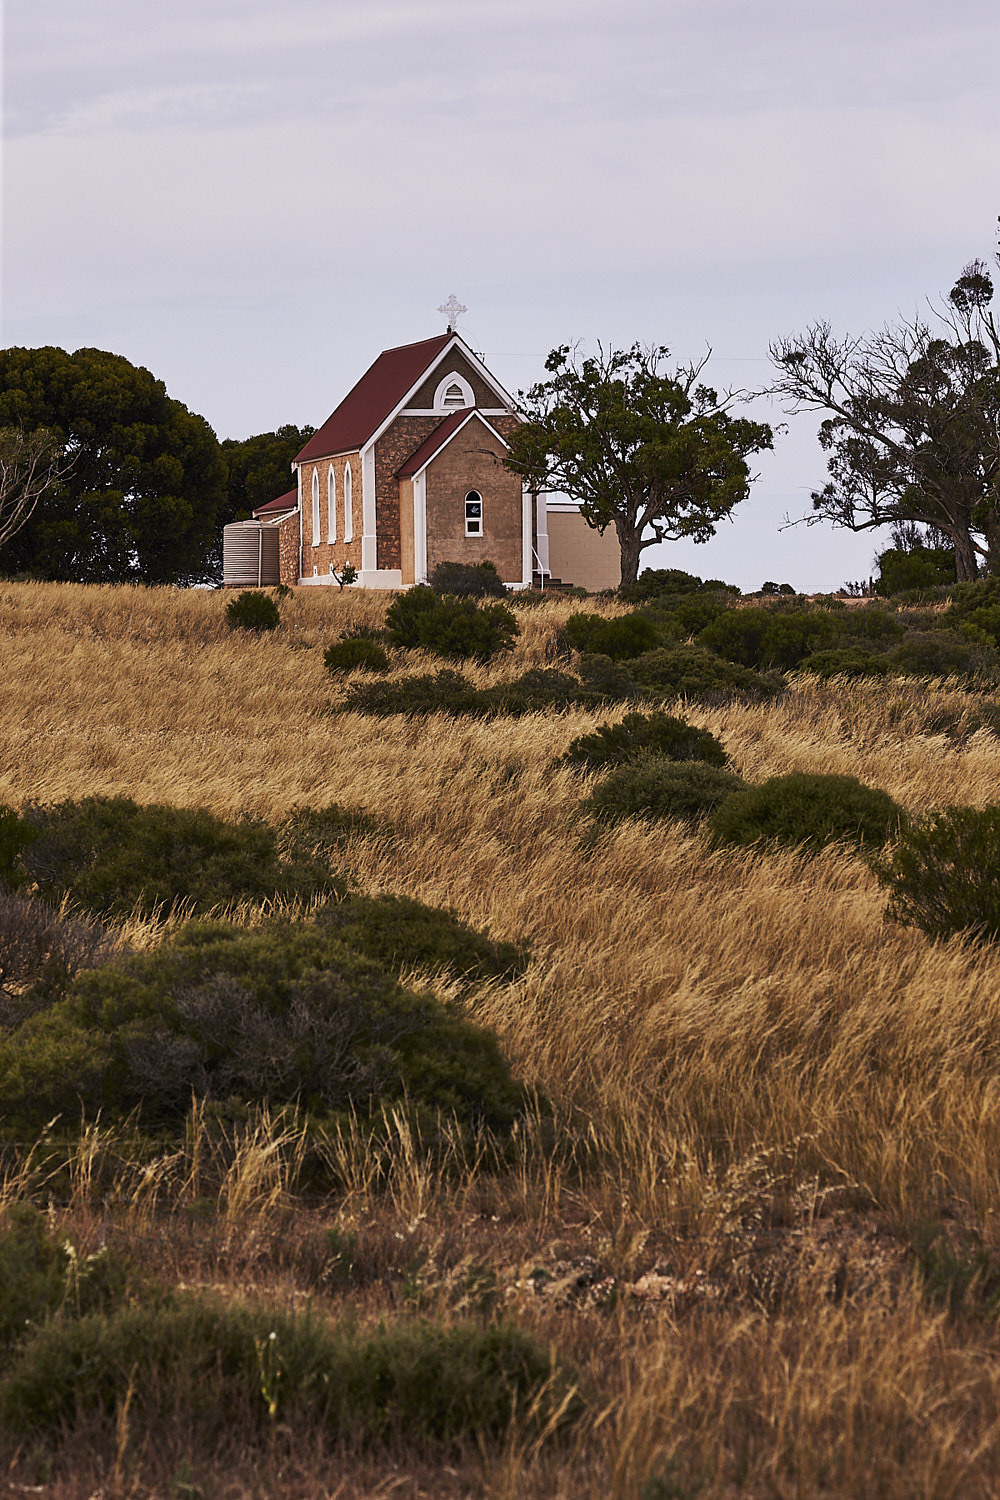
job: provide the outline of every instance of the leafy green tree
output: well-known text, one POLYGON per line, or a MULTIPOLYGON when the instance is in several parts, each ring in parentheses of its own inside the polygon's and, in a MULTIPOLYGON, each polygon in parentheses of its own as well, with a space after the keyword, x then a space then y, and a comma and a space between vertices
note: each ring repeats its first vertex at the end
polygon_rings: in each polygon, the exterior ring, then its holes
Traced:
POLYGON ((227 471, 225 503, 219 518, 222 524, 249 518, 254 510, 288 492, 293 486, 292 461, 315 431, 312 426, 298 427, 288 424, 272 432, 266 432, 243 439, 224 439, 220 445, 227 471))
POLYGON ((808 524, 825 519, 853 531, 912 521, 944 534, 954 549, 958 581, 975 579, 981 559, 992 573, 1000 567, 1000 332, 990 306, 995 288, 985 264, 976 260, 966 267, 942 307, 862 337, 837 337, 828 322, 817 322, 803 333, 776 341, 769 352, 778 374, 768 393, 784 398, 790 411, 825 411, 818 438, 829 455, 829 483, 812 495, 813 514, 803 518, 808 524))
POLYGON ((635 584, 642 550, 659 542, 684 538, 706 542, 718 525, 748 493, 751 480, 747 457, 774 445, 771 427, 730 414, 734 399, 699 383, 706 360, 669 372, 665 366, 667 348, 644 349, 638 343, 628 350, 612 350, 580 360, 567 345, 551 351, 545 366, 551 378, 520 394, 522 421, 510 438, 506 465, 535 488, 557 491, 580 503, 584 520, 601 533, 613 525, 621 548, 621 584, 635 584))
POLYGON ((0 352, 0 427, 18 427, 27 435, 46 428, 73 466, 46 490, 30 517, 4 547, 3 568, 54 580, 161 583, 197 581, 207 576, 215 524, 224 495, 225 471, 216 437, 206 421, 169 396, 162 382, 117 354, 85 348, 71 354, 54 346, 39 349, 11 348, 0 352))

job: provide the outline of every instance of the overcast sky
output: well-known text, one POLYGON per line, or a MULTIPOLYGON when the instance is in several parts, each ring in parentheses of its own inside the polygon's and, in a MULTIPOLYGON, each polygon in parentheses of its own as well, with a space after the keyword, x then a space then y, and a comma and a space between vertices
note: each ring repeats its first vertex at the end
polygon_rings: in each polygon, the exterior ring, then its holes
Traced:
MULTIPOLYGON (((459 327, 509 389, 540 379, 546 352, 562 342, 665 343, 682 360, 713 347, 713 383, 751 387, 768 379, 767 342, 825 316, 841 330, 864 331, 945 291, 968 259, 992 256, 1000 201, 1000 6, 992 0, 451 0, 5 0, 3 343, 109 348, 150 369, 224 438, 324 419, 381 348, 431 336, 444 325, 436 309, 453 291, 469 309, 459 327)), ((778 531, 783 515, 802 515, 825 472, 812 418, 799 418, 760 468, 752 496, 707 546, 675 545, 645 553, 647 563, 724 577, 750 590, 767 578, 814 590, 866 575, 880 538, 817 527, 778 531)))

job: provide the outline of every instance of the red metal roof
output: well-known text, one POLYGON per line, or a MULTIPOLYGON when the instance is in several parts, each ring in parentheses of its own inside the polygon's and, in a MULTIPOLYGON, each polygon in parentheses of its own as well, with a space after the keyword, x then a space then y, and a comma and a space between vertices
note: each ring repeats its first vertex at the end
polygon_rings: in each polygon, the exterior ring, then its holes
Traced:
POLYGON ((383 351, 341 403, 296 456, 297 463, 342 452, 358 451, 370 438, 454 336, 450 331, 428 340, 383 351))
POLYGON ((252 512, 255 518, 279 513, 297 508, 298 494, 297 489, 293 488, 292 490, 257 508, 252 512))
POLYGON ((474 408, 461 408, 446 416, 410 456, 397 472, 397 477, 402 478, 411 477, 432 457, 443 444, 474 412, 474 408))

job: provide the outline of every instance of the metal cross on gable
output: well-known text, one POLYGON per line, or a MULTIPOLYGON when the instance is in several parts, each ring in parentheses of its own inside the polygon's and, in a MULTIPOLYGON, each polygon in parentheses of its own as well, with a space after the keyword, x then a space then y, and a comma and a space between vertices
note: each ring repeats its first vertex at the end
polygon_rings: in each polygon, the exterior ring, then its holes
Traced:
POLYGON ((448 322, 448 332, 454 332, 458 316, 467 312, 467 308, 459 303, 454 293, 451 293, 447 302, 436 309, 441 313, 447 316, 448 322))

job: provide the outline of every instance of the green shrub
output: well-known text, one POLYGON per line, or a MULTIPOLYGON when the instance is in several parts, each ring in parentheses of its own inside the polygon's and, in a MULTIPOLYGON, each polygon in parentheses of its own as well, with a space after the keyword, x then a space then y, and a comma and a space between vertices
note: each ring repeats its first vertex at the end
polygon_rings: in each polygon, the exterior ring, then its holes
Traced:
POLYGON ((852 646, 814 652, 802 662, 800 670, 814 674, 825 680, 835 677, 856 678, 884 677, 892 671, 890 665, 884 657, 862 647, 852 646))
POLYGON ((634 658, 654 648, 658 643, 658 633, 652 622, 644 616, 636 613, 609 619, 598 614, 574 613, 569 617, 564 628, 565 641, 576 651, 604 655, 616 661, 634 658))
POLYGON ((51 1235, 42 1214, 29 1205, 16 1205, 7 1212, 7 1224, 0 1232, 0 1370, 10 1361, 13 1347, 56 1315, 68 1319, 110 1309, 124 1299, 128 1273, 114 1252, 106 1248, 82 1258, 68 1240, 51 1235))
POLYGON ((983 808, 950 807, 914 822, 902 832, 894 847, 872 865, 881 883, 891 893, 887 914, 898 922, 919 927, 932 938, 945 938, 962 931, 982 941, 1000 942, 1000 883, 996 880, 1000 861, 1000 804, 983 808))
POLYGON ((385 673, 389 668, 389 657, 384 648, 376 641, 369 638, 356 636, 342 638, 328 647, 324 653, 324 664, 327 671, 333 675, 358 669, 376 673, 385 673))
POLYGON ((320 1439, 371 1446, 393 1441, 424 1451, 502 1439, 515 1417, 524 1420, 536 1401, 533 1429, 542 1431, 566 1401, 568 1421, 580 1412, 566 1374, 538 1341, 509 1322, 485 1326, 406 1321, 365 1330, 351 1319, 333 1326, 309 1318, 191 1295, 44 1330, 28 1343, 0 1386, 0 1423, 19 1440, 58 1442, 79 1427, 103 1438, 113 1459, 117 1418, 132 1393, 129 1430, 143 1447, 174 1423, 198 1449, 230 1448, 234 1430, 250 1445, 266 1444, 276 1421, 310 1446, 320 1439))
POLYGON ((996 652, 987 645, 971 642, 958 632, 948 629, 912 631, 886 656, 890 666, 897 672, 912 676, 941 677, 953 676, 968 680, 995 681, 1000 673, 1000 663, 996 652))
POLYGON ((500 577, 496 565, 489 561, 476 564, 448 561, 436 565, 429 576, 429 586, 441 595, 506 598, 508 592, 500 577))
POLYGON ((80 970, 106 961, 115 946, 101 924, 62 914, 34 898, 0 891, 0 1028, 16 1024, 63 993, 67 983, 80 970))
POLYGON ((336 713, 356 712, 385 718, 393 714, 426 715, 434 713, 485 718, 504 715, 515 717, 548 710, 558 711, 574 705, 590 707, 611 699, 638 694, 633 679, 615 669, 609 658, 585 658, 580 671, 590 673, 590 680, 582 682, 569 674, 554 669, 534 668, 511 681, 482 689, 477 688, 459 671, 444 668, 435 674, 410 675, 392 682, 352 683, 335 709, 336 713), (606 662, 611 673, 593 666, 594 662, 606 662))
MULTIPOLYGON (((353 1109, 364 1113, 398 1101, 503 1133, 523 1109, 523 1091, 514 1083, 493 1036, 425 994, 404 988, 385 966, 362 955, 367 927, 371 947, 393 945, 395 958, 418 961, 443 946, 441 932, 408 910, 359 906, 348 910, 342 922, 282 923, 247 930, 224 924, 190 924, 170 943, 148 954, 124 956, 78 976, 59 1000, 0 1038, 0 1092, 7 1114, 23 1122, 102 1111, 120 1116, 139 1109, 145 1125, 181 1125, 194 1097, 247 1104, 300 1105, 319 1117, 353 1109), (377 931, 379 910, 389 931, 377 931)), ((476 938, 464 939, 475 963, 476 938)), ((461 934, 453 942, 461 955, 461 934)))
POLYGON ((849 776, 794 772, 736 792, 718 807, 712 818, 712 830, 718 845, 748 846, 760 843, 777 843, 802 847, 810 853, 826 845, 838 841, 874 848, 883 846, 905 822, 905 814, 887 793, 869 787, 849 776))
POLYGON ((48 806, 30 805, 23 815, 38 835, 22 857, 27 874, 43 898, 57 905, 64 896, 92 912, 122 917, 137 908, 146 913, 177 901, 189 901, 197 911, 224 903, 301 895, 307 897, 336 888, 326 867, 286 863, 279 857, 275 829, 259 821, 226 822, 204 810, 176 808, 157 804, 142 806, 124 798, 91 798, 48 806))
POLYGON ((725 799, 745 785, 740 777, 720 766, 698 761, 680 762, 647 752, 614 768, 581 804, 582 808, 604 822, 636 817, 646 819, 675 819, 692 823, 708 815, 725 799))
POLYGON ((37 837, 37 831, 33 825, 23 819, 10 807, 0 804, 0 887, 13 888, 22 883, 25 877, 21 860, 24 853, 37 837))
POLYGON ((730 697, 737 694, 752 698, 772 698, 782 685, 776 680, 766 678, 754 671, 723 660, 707 650, 696 646, 680 646, 671 648, 664 647, 644 655, 630 664, 630 670, 637 685, 648 693, 663 696, 683 696, 693 699, 730 697))
POLYGON ((680 597, 669 601, 665 599, 654 601, 643 606, 640 613, 655 625, 661 644, 668 644, 672 641, 684 642, 695 636, 720 616, 731 610, 731 599, 715 594, 700 593, 680 597))
POLYGON ((394 644, 412 649, 421 648, 440 656, 483 660, 510 648, 519 631, 516 619, 507 607, 501 604, 478 605, 473 597, 441 597, 430 587, 421 584, 396 597, 386 613, 386 636, 394 644))
POLYGON ((372 897, 351 893, 317 913, 316 922, 321 930, 337 936, 346 946, 395 971, 413 966, 433 970, 445 969, 455 976, 474 981, 489 979, 509 980, 523 973, 529 959, 524 946, 495 941, 486 934, 470 928, 451 913, 402 896, 372 897))
POLYGON ((592 733, 573 739, 563 760, 593 770, 623 763, 646 753, 651 753, 676 761, 700 761, 717 766, 726 765, 728 758, 722 744, 708 731, 688 724, 684 719, 660 712, 650 714, 628 713, 618 724, 604 724, 592 733))
POLYGON ((907 624, 898 616, 877 605, 865 605, 860 608, 842 611, 833 622, 835 632, 848 644, 871 642, 879 647, 886 646, 905 637, 907 624))
POLYGON ((929 588, 954 582, 957 573, 954 548, 928 548, 919 544, 910 549, 889 548, 878 556, 879 573, 875 583, 875 592, 884 597, 907 591, 929 588))
POLYGON ((226 618, 230 629, 262 634, 276 629, 280 623, 280 611, 275 601, 265 594, 252 591, 244 591, 228 603, 226 609, 226 618))
POLYGON ((759 607, 727 610, 698 633, 698 642, 730 661, 749 668, 788 670, 794 669, 813 651, 827 645, 837 633, 837 625, 828 613, 801 609, 783 610, 759 607))
POLYGON ((703 587, 701 578, 679 569, 647 569, 638 576, 636 583, 624 584, 618 590, 619 597, 626 602, 643 602, 647 600, 696 593, 703 587))
POLYGON ((576 668, 581 684, 585 691, 599 700, 619 701, 639 696, 639 690, 630 669, 605 655, 586 653, 580 656, 576 668))

